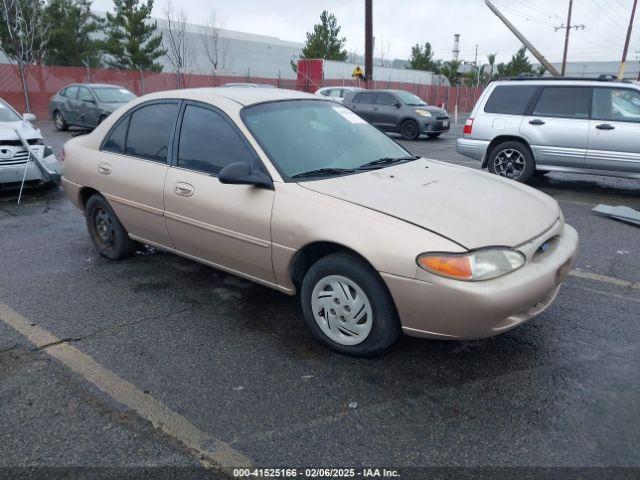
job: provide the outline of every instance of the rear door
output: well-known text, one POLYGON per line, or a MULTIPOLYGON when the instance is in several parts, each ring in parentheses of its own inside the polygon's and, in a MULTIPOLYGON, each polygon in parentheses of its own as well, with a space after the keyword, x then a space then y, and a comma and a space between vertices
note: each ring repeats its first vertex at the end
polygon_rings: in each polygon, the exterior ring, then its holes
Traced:
POLYGON ((168 234, 164 214, 164 185, 168 170, 168 158, 177 120, 180 100, 159 100, 142 104, 128 113, 114 125, 103 143, 96 162, 94 175, 96 188, 104 195, 129 233, 145 243, 169 247, 173 246, 168 234))
POLYGON ((74 124, 78 123, 78 115, 77 108, 78 104, 77 97, 79 88, 75 84, 66 88, 64 98, 59 107, 62 112, 64 118, 67 123, 74 124))
POLYGON ((529 143, 533 149, 536 160, 537 166, 554 166, 583 168, 585 160, 588 138, 591 89, 587 87, 561 86, 544 86, 529 114, 524 116, 520 128, 520 133, 529 143))
POLYGON ((376 93, 368 92, 362 92, 356 94, 354 98, 352 103, 351 108, 356 112, 362 117, 371 122, 375 124, 374 116, 375 110, 374 111, 377 95, 376 93))
POLYGON ((399 102, 392 94, 384 92, 377 93, 376 104, 372 112, 373 123, 380 128, 384 130, 390 130, 398 128, 399 109, 398 107, 399 102))
POLYGON ((606 87, 597 87, 593 89, 592 118, 589 124, 589 141, 585 164, 586 168, 601 170, 609 170, 621 172, 640 173, 640 91, 632 88, 606 87))
POLYGON ((78 105, 77 109, 78 119, 77 117, 78 123, 84 126, 94 127, 98 124, 97 109, 97 101, 92 92, 87 87, 80 86, 78 92, 78 105))

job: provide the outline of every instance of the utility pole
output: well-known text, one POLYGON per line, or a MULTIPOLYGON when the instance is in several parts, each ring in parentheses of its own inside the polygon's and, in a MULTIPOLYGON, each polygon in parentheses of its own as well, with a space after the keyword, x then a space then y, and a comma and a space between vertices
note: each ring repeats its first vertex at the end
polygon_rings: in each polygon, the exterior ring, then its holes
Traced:
POLYGON ((637 5, 638 0, 634 0, 633 6, 628 29, 621 63, 618 76, 618 79, 622 80, 624 76, 625 65, 630 41, 631 34, 632 32, 634 19, 636 11, 637 5))
POLYGON ((541 64, 554 76, 560 76, 560 74, 556 68, 533 46, 521 32, 517 30, 513 24, 493 5, 490 0, 485 0, 485 3, 492 11, 512 32, 541 64))
POLYGON ((373 78, 373 21, 372 17, 373 15, 372 0, 365 0, 365 72, 366 78, 370 81, 366 83, 372 86, 373 78))
POLYGON ((569 6, 567 23, 566 25, 562 24, 554 29, 556 31, 565 29, 565 40, 563 58, 561 73, 562 76, 565 76, 568 51, 569 40, 570 34, 571 29, 582 30, 586 28, 584 24, 576 25, 571 25, 572 10, 573 0, 569 0, 569 6))
POLYGON ((480 81, 480 68, 478 64, 478 44, 476 44, 475 47, 475 52, 474 65, 477 71, 477 74, 476 89, 479 85, 480 81))

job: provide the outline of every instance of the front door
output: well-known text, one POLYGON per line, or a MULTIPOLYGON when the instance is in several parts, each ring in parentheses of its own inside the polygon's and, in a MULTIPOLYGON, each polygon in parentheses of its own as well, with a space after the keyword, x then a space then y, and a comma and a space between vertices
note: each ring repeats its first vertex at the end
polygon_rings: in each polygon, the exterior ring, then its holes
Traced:
POLYGON ((520 133, 530 143, 538 166, 556 166, 582 168, 584 164, 588 138, 590 91, 589 87, 544 87, 531 113, 523 117, 520 128, 520 133))
POLYGON ((164 185, 169 168, 168 161, 170 148, 180 105, 179 101, 163 100, 142 105, 120 119, 107 136, 103 144, 93 168, 96 188, 105 196, 129 234, 146 243, 172 248, 164 217, 164 185))
POLYGON ((589 140, 586 158, 585 167, 591 169, 635 173, 640 175, 640 91, 632 88, 600 88, 594 88, 593 95, 592 117, 589 128, 589 140))
POLYGON ((262 168, 257 156, 241 133, 226 116, 213 107, 193 102, 186 102, 183 108, 182 119, 179 126, 173 164, 169 170, 165 184, 165 214, 167 227, 176 249, 182 253, 224 269, 270 283, 275 283, 271 259, 271 243, 270 222, 274 191, 247 185, 232 185, 219 183, 217 175, 222 168, 232 163, 245 161, 257 168, 262 168))

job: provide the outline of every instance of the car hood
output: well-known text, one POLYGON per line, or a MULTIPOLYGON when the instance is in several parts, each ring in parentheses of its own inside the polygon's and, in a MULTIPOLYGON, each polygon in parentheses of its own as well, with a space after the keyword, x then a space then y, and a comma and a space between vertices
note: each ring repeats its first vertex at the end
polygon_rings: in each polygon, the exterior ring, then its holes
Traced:
POLYGON ((504 246, 515 247, 541 234, 552 226, 561 215, 557 202, 545 194, 521 184, 479 171, 436 161, 422 159, 408 163, 364 173, 315 181, 299 183, 302 187, 374 210, 408 222, 443 236, 468 249, 473 249, 490 246, 504 246))
POLYGON ((42 137, 39 129, 35 128, 29 123, 25 121, 15 121, 13 122, 0 122, 0 141, 4 140, 7 141, 14 141, 19 139, 15 132, 16 128, 25 139, 41 139, 42 137))

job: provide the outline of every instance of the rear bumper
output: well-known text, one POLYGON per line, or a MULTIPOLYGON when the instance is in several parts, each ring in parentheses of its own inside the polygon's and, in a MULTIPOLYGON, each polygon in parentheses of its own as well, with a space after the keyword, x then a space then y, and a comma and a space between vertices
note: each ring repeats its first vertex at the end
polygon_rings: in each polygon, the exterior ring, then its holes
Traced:
POLYGON ((456 144, 456 149, 459 154, 481 161, 483 160, 487 152, 488 147, 490 143, 489 141, 481 140, 476 140, 464 138, 458 138, 456 144))
POLYGON ((554 249, 533 260, 529 259, 526 265, 519 270, 503 277, 483 282, 464 282, 433 276, 433 281, 400 277, 388 274, 381 274, 393 297, 401 320, 403 331, 409 335, 432 338, 468 340, 490 337, 505 332, 542 313, 554 300, 575 259, 578 246, 578 233, 568 224, 556 239, 554 249))

